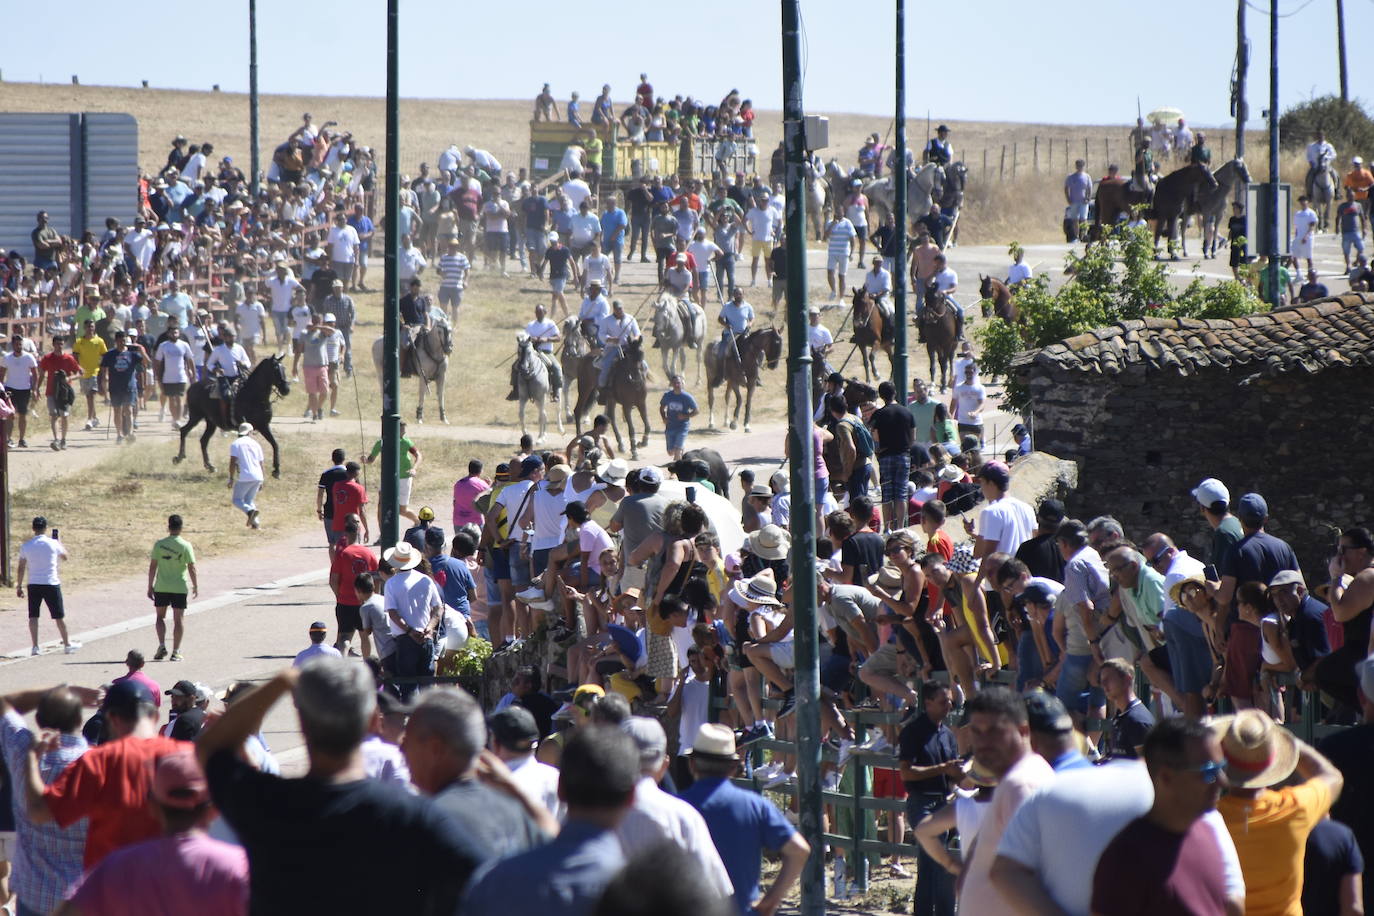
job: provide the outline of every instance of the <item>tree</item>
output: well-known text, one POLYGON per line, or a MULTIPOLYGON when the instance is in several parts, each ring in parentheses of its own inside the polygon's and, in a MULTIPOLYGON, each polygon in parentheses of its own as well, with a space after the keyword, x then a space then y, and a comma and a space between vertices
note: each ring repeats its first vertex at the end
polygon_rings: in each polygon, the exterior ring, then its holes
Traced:
POLYGON ((1357 101, 1344 102, 1337 96, 1330 95, 1314 98, 1288 109, 1280 116, 1280 134, 1285 145, 1291 149, 1303 147, 1312 140, 1314 133, 1318 130, 1324 131, 1326 138, 1344 158, 1374 149, 1374 122, 1357 101))

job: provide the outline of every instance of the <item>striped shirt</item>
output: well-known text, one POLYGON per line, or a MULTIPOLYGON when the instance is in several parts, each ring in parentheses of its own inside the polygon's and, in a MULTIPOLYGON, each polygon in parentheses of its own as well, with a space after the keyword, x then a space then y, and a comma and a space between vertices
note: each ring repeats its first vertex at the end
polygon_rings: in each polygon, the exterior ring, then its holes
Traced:
POLYGON ((828 228, 828 257, 848 257, 851 241, 856 235, 855 226, 846 218, 841 218, 832 222, 828 228))
POLYGON ((455 254, 446 254, 440 257, 438 263, 438 270, 441 277, 440 288, 463 289, 465 284, 465 278, 470 266, 468 258, 460 252, 455 254))
MULTIPOLYGON (((68 889, 82 874, 88 822, 83 818, 65 829, 53 824, 35 824, 28 819, 23 787, 16 787, 13 793, 13 810, 18 842, 13 863, 11 889, 26 908, 43 913, 51 912, 62 902, 68 889)), ((22 717, 11 709, 6 711, 0 725, 0 741, 3 745, 5 762, 11 774, 23 774, 27 755, 33 742, 33 734, 26 726, 22 717)), ((69 766, 87 752, 87 741, 80 735, 61 734, 59 748, 42 756, 39 761, 39 771, 44 784, 50 784, 69 766)))

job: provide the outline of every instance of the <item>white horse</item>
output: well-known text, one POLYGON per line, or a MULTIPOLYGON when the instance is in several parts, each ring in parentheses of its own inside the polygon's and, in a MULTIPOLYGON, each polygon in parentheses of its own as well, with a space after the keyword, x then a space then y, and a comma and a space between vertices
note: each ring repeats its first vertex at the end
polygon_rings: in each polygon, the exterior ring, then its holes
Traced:
MULTIPOLYGON (((419 386, 416 419, 418 423, 423 423, 425 398, 430 384, 435 386, 441 422, 447 423, 445 404, 445 381, 449 354, 452 350, 452 332, 446 317, 439 310, 432 310, 431 315, 431 327, 426 330, 415 330, 412 335, 412 370, 418 379, 419 386)), ((378 376, 382 378, 384 357, 384 338, 377 338, 372 347, 372 355, 378 376)))
POLYGON ((807 216, 816 240, 822 239, 824 227, 830 216, 830 185, 823 171, 817 169, 815 162, 809 159, 805 165, 806 187, 806 200, 807 216))
POLYGON ((1310 204, 1318 215, 1317 232, 1326 232, 1330 226, 1332 205, 1338 200, 1337 192, 1341 185, 1340 181, 1332 167, 1328 165, 1324 168, 1320 169, 1310 167, 1305 180, 1306 189, 1310 204))
POLYGON ((685 369, 688 360, 687 349, 696 350, 697 384, 701 381, 702 362, 701 349, 705 328, 705 314, 687 300, 677 300, 664 293, 655 302, 653 308, 653 331, 656 347, 660 349, 665 377, 668 381, 685 369), (684 308, 691 313, 690 324, 683 312, 684 308))
MULTIPOLYGON (((929 213, 933 200, 938 198, 943 192, 945 177, 944 169, 936 163, 927 163, 909 176, 907 188, 907 212, 909 219, 917 219, 929 213)), ((881 225, 895 208, 895 192, 890 176, 869 181, 862 189, 870 204, 870 225, 881 225)))
MULTIPOLYGON (((536 442, 541 443, 545 440, 547 427, 547 405, 550 391, 549 368, 537 354, 530 337, 521 331, 516 337, 517 351, 515 359, 516 373, 516 386, 519 405, 519 421, 522 434, 527 433, 525 414, 527 402, 533 401, 539 406, 539 432, 536 442)), ((555 411, 559 433, 563 432, 564 427, 561 411, 555 411)))

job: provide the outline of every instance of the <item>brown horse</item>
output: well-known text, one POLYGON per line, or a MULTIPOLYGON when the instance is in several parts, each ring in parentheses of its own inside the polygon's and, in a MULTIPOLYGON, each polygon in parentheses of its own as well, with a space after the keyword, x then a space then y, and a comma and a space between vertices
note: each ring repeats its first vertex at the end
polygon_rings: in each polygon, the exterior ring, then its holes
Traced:
POLYGON ((708 390, 708 428, 714 428, 714 390, 723 383, 727 385, 722 409, 728 414, 730 395, 734 394, 735 402, 733 416, 729 423, 731 429, 737 428, 741 403, 744 407, 744 431, 750 432, 752 397, 765 361, 769 369, 776 368, 782 355, 783 341, 781 332, 775 326, 752 331, 735 339, 738 358, 734 352, 723 352, 720 344, 711 345, 705 354, 708 390))
POLYGON ((1157 258, 1160 237, 1165 236, 1169 256, 1177 261, 1178 255, 1174 249, 1175 235, 1179 238, 1183 257, 1187 258, 1186 241, 1186 232, 1189 207, 1201 197, 1218 189, 1218 182, 1209 169, 1200 164, 1192 164, 1176 170, 1161 178, 1156 186, 1152 206, 1155 221, 1154 244, 1157 258))
POLYGON ((1150 201, 1150 197, 1147 193, 1132 189, 1127 180, 1118 178, 1113 180, 1104 179, 1099 183, 1095 198, 1095 214, 1090 239, 1096 241, 1105 238, 1107 232, 1118 223, 1122 216, 1129 216, 1133 206, 1147 205, 1150 201))
POLYGON ((1015 324, 1019 322, 1019 311, 1015 304, 1011 288, 1005 283, 990 276, 984 276, 980 274, 980 295, 985 302, 991 301, 993 314, 1009 324, 1015 324))
POLYGON ((598 371, 595 364, 594 344, 583 332, 577 317, 573 315, 565 319, 562 325, 562 346, 560 357, 563 378, 562 409, 571 414, 568 418, 573 422, 577 433, 581 433, 583 419, 589 417, 594 412, 598 371), (577 396, 575 402, 571 395, 574 382, 577 386, 577 396))
POLYGON ((877 352, 881 350, 891 361, 895 330, 889 313, 863 288, 853 288, 851 317, 854 331, 853 341, 859 349, 865 372, 865 380, 879 376, 876 359, 877 352))
POLYGON ((939 291, 938 286, 932 281, 925 290, 925 301, 922 318, 922 329, 930 364, 930 375, 932 386, 935 380, 937 360, 939 364, 941 392, 947 390, 958 339, 958 316, 956 310, 945 294, 939 291))
MULTIPOLYGON (((607 395, 606 406, 618 448, 625 447, 616 421, 615 407, 619 406, 623 414, 630 444, 631 459, 636 459, 638 448, 647 446, 650 429, 647 410, 647 384, 642 337, 624 345, 622 354, 612 369, 606 391, 607 395), (644 432, 641 440, 636 443, 631 409, 638 409, 644 432)), ((591 382, 595 386, 595 376, 591 382)))

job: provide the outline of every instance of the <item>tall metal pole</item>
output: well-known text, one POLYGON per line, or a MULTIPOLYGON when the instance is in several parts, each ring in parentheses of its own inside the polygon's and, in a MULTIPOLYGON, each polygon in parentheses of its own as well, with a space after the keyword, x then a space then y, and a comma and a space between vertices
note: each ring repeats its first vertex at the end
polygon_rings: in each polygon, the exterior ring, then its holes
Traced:
POLYGON ((1349 99, 1348 92, 1347 62, 1344 16, 1344 0, 1336 0, 1337 31, 1339 72, 1340 98, 1343 103, 1347 103, 1349 99))
POLYGON ((250 142, 251 192, 255 202, 259 192, 260 178, 259 105, 256 16, 257 0, 249 0, 250 58, 249 88, 250 100, 250 142))
POLYGON ((794 504, 801 508, 792 517, 791 570, 795 636, 795 676, 800 830, 812 849, 801 877, 801 913, 805 916, 823 916, 825 905, 824 841, 822 828, 821 755, 817 605, 817 585, 814 571, 815 510, 816 504, 812 427, 811 360, 808 336, 805 161, 807 148, 802 97, 799 0, 781 0, 786 199, 785 218, 787 328, 788 336, 788 453, 790 457, 790 490, 794 504))
MULTIPOLYGON (((1243 159, 1245 151, 1245 125, 1248 115, 1246 97, 1246 83, 1249 60, 1249 47, 1246 32, 1246 12, 1247 0, 1237 0, 1237 49, 1236 80, 1234 104, 1235 126, 1235 158, 1243 159)), ((1244 188, 1237 190, 1243 200, 1244 188)))
POLYGON ((399 296, 399 183, 398 0, 387 0, 387 87, 385 133, 385 208, 384 215, 385 261, 383 330, 384 340, 384 362, 382 384, 382 447, 381 496, 379 510, 379 535, 383 545, 390 546, 399 541, 398 492, 399 458, 399 296))
POLYGON ((894 183, 894 249, 897 253, 894 263, 893 289, 894 319, 893 381, 897 392, 897 403, 904 406, 907 401, 908 382, 906 257, 907 251, 907 196, 908 188, 906 158, 905 85, 905 0, 895 0, 895 142, 894 167, 890 176, 894 183))
POLYGON ((1267 192, 1269 201, 1269 225, 1266 229, 1267 235, 1267 252, 1270 266, 1269 301, 1273 307, 1278 307, 1280 294, 1280 276, 1279 253, 1281 246, 1279 231, 1281 220, 1279 210, 1280 195, 1279 148, 1279 83, 1278 50, 1279 22, 1277 0, 1270 0, 1270 63, 1269 137, 1270 168, 1267 192))

